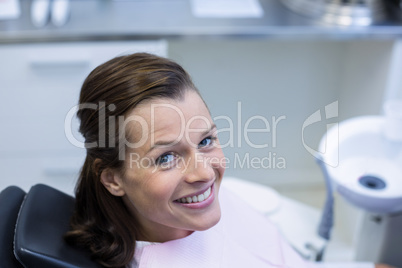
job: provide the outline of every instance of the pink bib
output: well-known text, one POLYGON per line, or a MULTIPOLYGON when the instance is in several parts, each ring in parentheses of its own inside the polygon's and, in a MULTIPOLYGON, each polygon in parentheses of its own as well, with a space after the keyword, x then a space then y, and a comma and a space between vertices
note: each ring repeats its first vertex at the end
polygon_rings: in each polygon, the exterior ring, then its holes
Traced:
POLYGON ((286 243, 274 225, 268 220, 229 191, 221 187, 220 194, 220 200, 222 215, 220 222, 213 227, 205 231, 198 231, 193 233, 185 238, 158 244, 145 246, 140 257, 139 268, 160 268, 164 267, 185 268, 245 267, 254 268, 262 267, 301 268, 312 268, 314 264, 306 262, 286 243))

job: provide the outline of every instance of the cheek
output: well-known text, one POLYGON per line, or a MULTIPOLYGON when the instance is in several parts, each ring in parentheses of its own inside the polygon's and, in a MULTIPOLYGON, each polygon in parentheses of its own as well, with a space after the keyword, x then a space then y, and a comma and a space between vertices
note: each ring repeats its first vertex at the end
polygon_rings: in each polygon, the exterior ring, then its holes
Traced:
POLYGON ((171 188, 167 185, 162 184, 155 181, 150 180, 143 184, 139 185, 135 188, 130 189, 131 191, 127 193, 127 197, 130 204, 129 204, 135 214, 139 213, 141 215, 148 217, 152 217, 158 214, 161 209, 164 211, 169 205, 172 196, 171 192, 171 188))
POLYGON ((226 159, 221 148, 217 148, 212 152, 211 157, 211 166, 220 173, 220 176, 223 176, 223 174, 226 168, 226 159))
POLYGON ((179 174, 175 174, 178 172, 170 171, 158 171, 154 172, 150 172, 145 176, 145 180, 141 187, 140 191, 141 191, 140 195, 144 198, 150 200, 150 202, 154 204, 158 203, 160 206, 160 202, 170 201, 172 198, 177 186, 177 178, 179 178, 179 174))

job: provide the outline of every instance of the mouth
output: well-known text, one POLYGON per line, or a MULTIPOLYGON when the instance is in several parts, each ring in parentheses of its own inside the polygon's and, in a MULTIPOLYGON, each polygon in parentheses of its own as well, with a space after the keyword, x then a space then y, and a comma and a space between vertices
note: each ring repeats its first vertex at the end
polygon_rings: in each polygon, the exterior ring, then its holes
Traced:
POLYGON ((184 204, 199 203, 209 198, 212 192, 212 187, 211 185, 208 189, 200 194, 186 197, 180 198, 174 201, 176 202, 184 204))

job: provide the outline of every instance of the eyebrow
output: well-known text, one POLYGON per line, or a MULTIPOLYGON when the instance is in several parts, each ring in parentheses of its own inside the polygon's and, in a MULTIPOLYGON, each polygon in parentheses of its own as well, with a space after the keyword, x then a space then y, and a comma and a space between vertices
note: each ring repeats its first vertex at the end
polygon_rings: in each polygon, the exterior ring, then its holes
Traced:
MULTIPOLYGON (((165 146, 174 145, 180 142, 176 140, 168 141, 164 141, 162 140, 160 141, 155 142, 147 152, 147 154, 156 148, 159 147, 165 146)), ((215 129, 217 128, 216 124, 212 124, 210 128, 200 134, 202 135, 200 136, 204 136, 211 132, 215 129)))

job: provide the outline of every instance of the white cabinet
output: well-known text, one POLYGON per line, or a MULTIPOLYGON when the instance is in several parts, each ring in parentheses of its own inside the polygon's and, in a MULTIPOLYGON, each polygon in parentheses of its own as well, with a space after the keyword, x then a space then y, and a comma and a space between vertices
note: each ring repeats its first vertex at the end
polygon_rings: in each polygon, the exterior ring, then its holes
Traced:
MULTIPOLYGON (((72 193, 79 170, 85 156, 85 149, 75 147, 66 137, 65 124, 65 119, 68 113, 78 102, 79 91, 83 81, 92 69, 101 63, 119 55, 134 52, 149 52, 163 56, 167 55, 167 43, 163 41, 135 41, 130 42, 95 42, 75 43, 0 45, 0 167, 1 171, 0 190, 9 185, 17 185, 27 190, 35 183, 45 183, 67 192, 72 193)), ((77 139, 82 138, 78 132, 78 122, 75 117, 72 122, 72 131, 77 139)))

